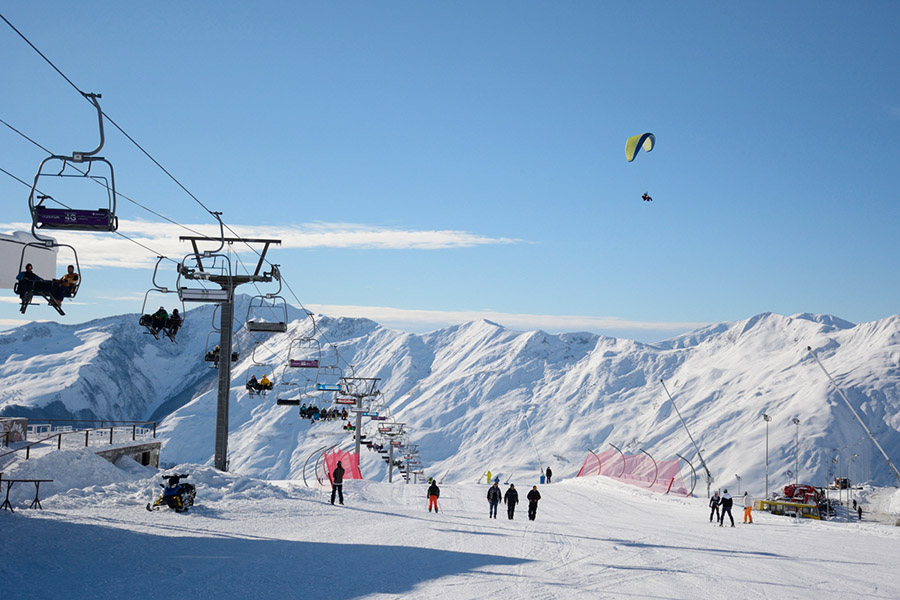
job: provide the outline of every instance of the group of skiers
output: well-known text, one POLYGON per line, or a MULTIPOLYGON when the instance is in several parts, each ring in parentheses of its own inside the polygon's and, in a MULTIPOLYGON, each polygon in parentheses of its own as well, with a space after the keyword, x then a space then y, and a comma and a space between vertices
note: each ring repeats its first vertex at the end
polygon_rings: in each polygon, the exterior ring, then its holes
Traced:
POLYGON ((151 315, 146 314, 141 316, 139 321, 141 325, 147 327, 151 333, 155 338, 162 330, 172 341, 183 323, 183 319, 177 308, 172 310, 171 316, 162 305, 158 310, 151 315))
POLYGON ((313 404, 307 405, 304 403, 300 408, 300 417, 314 422, 319 420, 326 421, 333 421, 338 419, 347 420, 349 414, 345 408, 340 411, 334 408, 320 409, 317 405, 313 404))
POLYGON ((246 389, 249 391, 249 395, 252 397, 255 392, 263 396, 267 390, 268 391, 273 390, 273 383, 267 378, 267 374, 263 374, 262 378, 258 380, 255 375, 252 374, 246 385, 246 389))
MULTIPOLYGON (((506 504, 507 508, 508 519, 514 519, 515 508, 519 501, 518 492, 512 483, 505 493, 502 493, 499 487, 499 482, 495 481, 488 490, 487 494, 487 498, 489 505, 489 518, 497 518, 497 510, 501 499, 506 504)), ((528 519, 534 521, 536 517, 538 502, 542 497, 536 485, 528 493, 526 497, 529 501, 528 512, 528 519)))
MULTIPOLYGON (((727 513, 733 528, 735 525, 734 519, 731 511, 733 506, 733 498, 725 488, 721 496, 715 491, 709 501, 710 513, 710 522, 713 522, 714 515, 720 526, 724 526, 724 518, 727 513)), ((744 524, 753 524, 752 513, 752 506, 747 492, 745 492, 743 497, 744 501, 744 524)))
MULTIPOLYGON (((496 518, 498 506, 502 500, 507 506, 507 513, 510 520, 514 519, 515 508, 519 501, 518 492, 512 483, 504 495, 499 487, 499 481, 494 481, 488 490, 487 497, 490 512, 488 518, 496 518)), ((337 496, 340 504, 344 505, 342 487, 344 471, 342 464, 339 460, 331 475, 332 491, 330 503, 333 505, 337 496)), ((439 512, 438 501, 440 494, 440 489, 435 479, 429 477, 429 485, 426 495, 428 499, 428 511, 439 512)), ((529 502, 528 511, 528 519, 534 521, 536 517, 538 502, 542 497, 535 484, 526 497, 529 502)))

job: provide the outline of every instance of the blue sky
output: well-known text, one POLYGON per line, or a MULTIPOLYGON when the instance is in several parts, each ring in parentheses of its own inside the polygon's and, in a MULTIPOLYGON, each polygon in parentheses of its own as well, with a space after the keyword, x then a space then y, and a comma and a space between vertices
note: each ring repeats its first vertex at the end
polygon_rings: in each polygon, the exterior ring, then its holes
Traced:
MULTIPOLYGON (((82 90, 102 93, 103 110, 209 208, 242 235, 276 237, 286 242, 271 253, 303 305, 332 315, 367 316, 392 327, 418 332, 483 316, 515 329, 582 330, 654 342, 705 323, 742 319, 764 311, 829 313, 858 323, 896 314, 897 283, 900 98, 899 6, 890 2, 697 3, 379 2, 164 2, 148 4, 35 2, 6 5, 1 12, 82 90), (625 138, 644 131, 655 133, 658 147, 629 164, 624 159, 625 138)), ((4 58, 0 118, 58 154, 95 147, 98 134, 92 107, 4 23, 0 23, 0 52, 4 58)), ((63 319, 46 306, 32 306, 26 317, 72 321, 140 310, 156 255, 114 235, 57 235, 78 248, 85 284, 63 319)), ((118 191, 180 224, 212 234, 214 222, 203 209, 109 124, 103 155, 115 165, 118 191)), ((177 260, 188 250, 177 236, 189 234, 129 202, 119 200, 120 231, 177 260)), ((29 182, 46 153, 0 124, 0 167, 29 182)), ((0 193, 6 210, 0 232, 28 228, 27 187, 0 172, 0 193)), ((2 324, 22 323, 10 296, 2 324)))

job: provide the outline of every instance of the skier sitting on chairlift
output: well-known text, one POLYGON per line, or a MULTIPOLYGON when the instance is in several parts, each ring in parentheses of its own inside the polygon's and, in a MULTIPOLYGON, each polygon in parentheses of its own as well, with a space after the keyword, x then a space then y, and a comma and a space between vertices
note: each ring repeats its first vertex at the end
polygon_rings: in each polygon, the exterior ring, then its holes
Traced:
POLYGON ((155 335, 166 326, 169 317, 168 313, 163 306, 160 306, 159 310, 154 313, 151 317, 151 325, 150 323, 151 330, 155 335))
POLYGON ((266 374, 264 374, 258 383, 258 389, 262 391, 267 390, 272 390, 273 386, 272 382, 268 379, 266 374))
POLYGON ((647 201, 652 201, 653 199, 649 194, 645 192, 642 196, 642 200, 647 201))
POLYGON ((171 317, 169 316, 165 326, 166 332, 170 338, 174 338, 183 323, 183 320, 177 308, 172 311, 171 317))

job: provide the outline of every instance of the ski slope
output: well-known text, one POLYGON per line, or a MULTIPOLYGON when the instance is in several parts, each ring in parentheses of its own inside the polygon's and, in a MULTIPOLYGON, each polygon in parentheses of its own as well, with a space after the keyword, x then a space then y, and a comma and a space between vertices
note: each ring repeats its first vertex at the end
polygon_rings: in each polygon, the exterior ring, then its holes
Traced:
MULTIPOLYGON (((463 483, 442 485, 439 514, 426 511, 425 485, 355 481, 345 483, 345 506, 331 506, 326 489, 309 489, 295 481, 267 482, 195 465, 180 465, 198 487, 197 504, 188 514, 143 509, 158 489, 159 472, 125 459, 115 467, 82 449, 6 466, 5 477, 25 478, 34 472, 53 473, 41 511, 26 509, 31 490, 19 489, 15 514, 0 510, 0 582, 19 600, 46 598, 98 599, 191 597, 221 600, 256 598, 382 599, 387 598, 698 598, 900 598, 900 580, 895 573, 900 555, 900 527, 868 522, 812 522, 754 513, 755 524, 720 527, 709 524, 706 499, 662 496, 602 478, 572 479, 538 487, 543 495, 535 522, 528 522, 526 505, 520 504, 513 522, 508 520, 502 505, 498 519, 488 519, 485 484, 463 483)), ((532 482, 523 478, 514 481, 523 499, 532 482)), ((735 505, 736 521, 742 510, 735 505)))

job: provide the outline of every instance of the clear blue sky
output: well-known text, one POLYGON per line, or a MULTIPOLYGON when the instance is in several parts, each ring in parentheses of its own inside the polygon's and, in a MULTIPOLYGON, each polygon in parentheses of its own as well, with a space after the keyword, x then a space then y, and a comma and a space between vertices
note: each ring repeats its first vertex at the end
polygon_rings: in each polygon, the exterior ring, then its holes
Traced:
MULTIPOLYGON (((256 2, 61 3, 7 3, 0 11, 82 90, 103 93, 103 110, 239 234, 281 237, 287 243, 271 253, 304 305, 335 315, 369 316, 392 327, 420 331, 484 316, 516 329, 583 330, 653 342, 703 323, 742 319, 764 311, 829 313, 858 323, 897 314, 900 196, 900 43, 896 35, 900 6, 894 2, 620 3, 588 2, 256 2), (656 134, 657 149, 626 164, 625 138, 646 130, 656 134)), ((93 148, 98 135, 91 106, 5 24, 0 22, 0 54, 3 58, 1 118, 60 155, 93 148)), ((151 253, 112 235, 58 236, 78 247, 85 282, 67 322, 139 310, 150 279, 151 253)), ((115 165, 118 191, 184 225, 210 225, 209 215, 109 124, 103 153, 115 165)), ((118 212, 123 232, 176 259, 188 249, 176 237, 188 233, 123 200, 118 212)), ((30 182, 45 153, 0 125, 0 167, 30 182)), ((5 233, 28 223, 27 187, 0 172, 5 233)), ((32 307, 31 319, 58 319, 49 307, 32 307)), ((10 302, 1 322, 13 326, 20 315, 10 302)))

